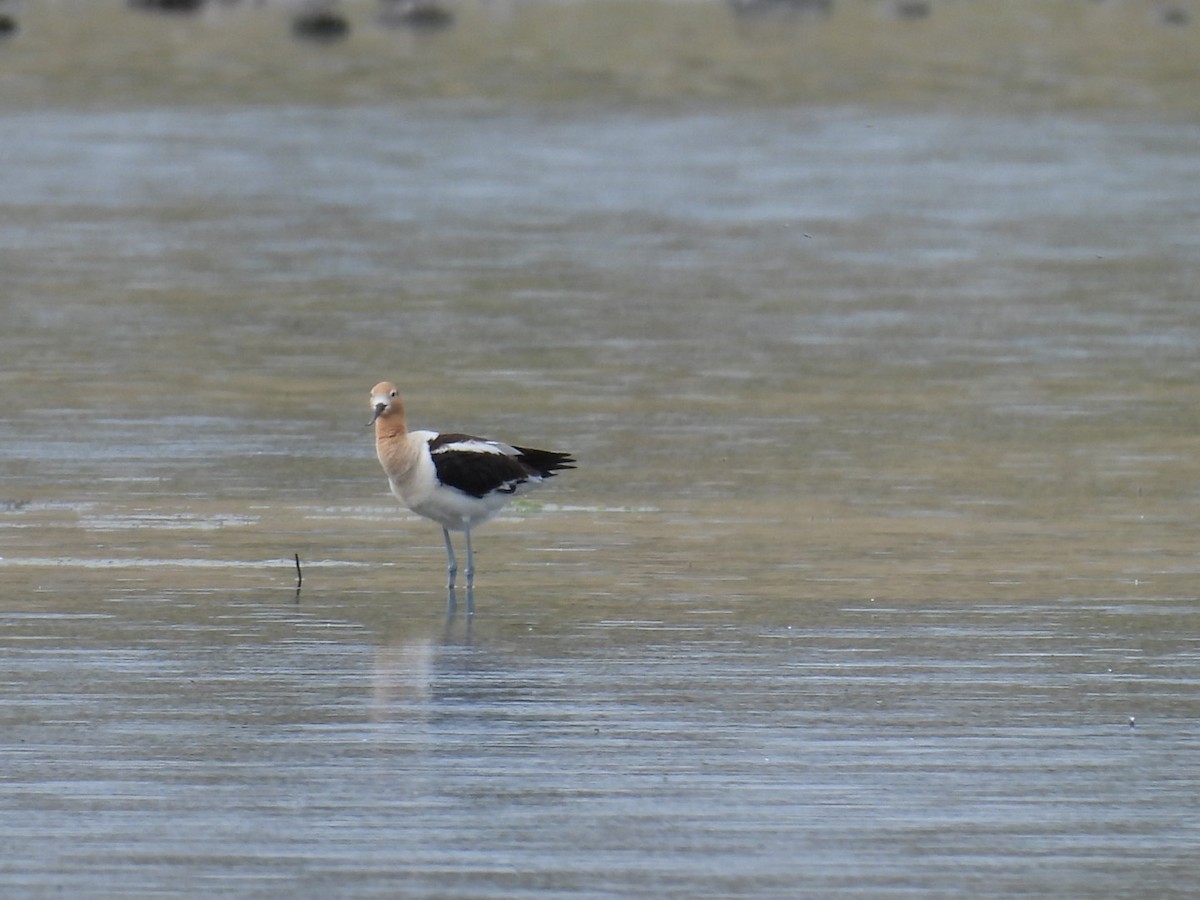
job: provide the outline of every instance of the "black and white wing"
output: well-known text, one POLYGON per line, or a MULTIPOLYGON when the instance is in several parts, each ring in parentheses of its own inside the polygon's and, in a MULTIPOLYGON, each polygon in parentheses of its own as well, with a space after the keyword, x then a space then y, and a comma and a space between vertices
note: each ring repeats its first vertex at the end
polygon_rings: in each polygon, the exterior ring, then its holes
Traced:
POLYGON ((570 468, 573 461, 568 454, 518 448, 499 442, 462 434, 439 434, 429 439, 429 448, 439 483, 479 499, 492 494, 514 494, 524 485, 551 476, 556 469, 570 468))

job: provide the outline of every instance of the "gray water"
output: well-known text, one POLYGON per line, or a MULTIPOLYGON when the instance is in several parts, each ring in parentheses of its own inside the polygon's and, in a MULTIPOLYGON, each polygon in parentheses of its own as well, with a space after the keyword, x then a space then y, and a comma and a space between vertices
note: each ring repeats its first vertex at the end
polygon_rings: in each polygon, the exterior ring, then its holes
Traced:
POLYGON ((0 227, 3 376, 0 380, 0 881, 7 896, 172 894, 414 896, 1186 896, 1195 889, 1200 831, 1197 416, 1200 131, 1192 126, 822 110, 619 111, 443 101, 389 106, 6 113, 0 227), (477 533, 477 616, 446 620, 438 529, 396 508, 371 452, 366 391, 384 377, 402 385, 414 426, 463 429, 576 453, 581 465, 477 533))

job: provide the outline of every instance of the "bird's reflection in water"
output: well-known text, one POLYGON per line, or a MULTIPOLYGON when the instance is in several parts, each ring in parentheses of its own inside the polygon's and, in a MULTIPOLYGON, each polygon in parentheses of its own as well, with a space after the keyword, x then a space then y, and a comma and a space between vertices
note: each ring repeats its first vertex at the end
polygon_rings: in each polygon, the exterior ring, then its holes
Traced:
POLYGON ((454 603, 448 603, 447 613, 440 629, 408 630, 394 634, 373 649, 371 719, 378 722, 425 715, 436 701, 439 682, 457 682, 479 662, 473 635, 473 616, 459 614, 454 603))
POLYGON ((391 719, 402 710, 415 710, 425 708, 433 696, 432 686, 438 647, 432 639, 418 639, 393 645, 375 647, 372 677, 372 720, 379 721, 391 719))

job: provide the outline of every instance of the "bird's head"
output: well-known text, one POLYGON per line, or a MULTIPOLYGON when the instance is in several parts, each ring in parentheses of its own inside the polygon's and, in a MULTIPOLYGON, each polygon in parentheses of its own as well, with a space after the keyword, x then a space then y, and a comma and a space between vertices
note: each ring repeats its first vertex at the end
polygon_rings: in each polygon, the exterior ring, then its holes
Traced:
POLYGON ((381 382, 372 389, 370 397, 373 414, 368 426, 373 424, 382 417, 386 417, 395 413, 403 413, 403 407, 398 390, 391 382, 381 382))

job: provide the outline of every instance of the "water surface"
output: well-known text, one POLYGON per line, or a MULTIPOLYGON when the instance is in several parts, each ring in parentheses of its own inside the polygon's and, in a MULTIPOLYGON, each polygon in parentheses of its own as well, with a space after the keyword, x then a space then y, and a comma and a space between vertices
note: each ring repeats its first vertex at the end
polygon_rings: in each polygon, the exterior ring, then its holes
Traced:
POLYGON ((1200 134, 1193 126, 1033 117, 889 114, 855 108, 646 111, 439 101, 417 104, 8 112, 0 200, 4 372, 0 385, 0 593, 3 883, 8 893, 450 896, 1186 895, 1196 883, 1197 807, 1197 388, 1200 134), (366 395, 384 377, 404 387, 414 425, 467 429, 575 452, 582 465, 478 533, 478 616, 446 622, 437 529, 396 509, 371 453, 366 395))

